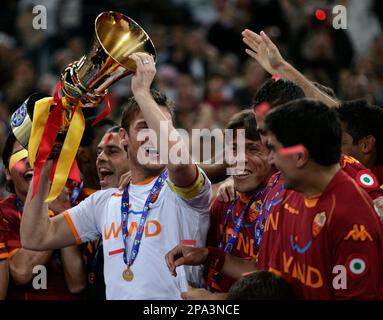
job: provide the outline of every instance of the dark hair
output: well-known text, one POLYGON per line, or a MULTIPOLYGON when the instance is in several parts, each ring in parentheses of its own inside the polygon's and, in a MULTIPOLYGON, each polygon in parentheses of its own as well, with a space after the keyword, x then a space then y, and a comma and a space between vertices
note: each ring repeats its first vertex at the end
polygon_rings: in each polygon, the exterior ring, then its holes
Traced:
POLYGON ((2 160, 5 168, 8 168, 9 166, 9 160, 12 154, 13 147, 15 142, 16 142, 16 138, 12 132, 10 132, 5 142, 2 154, 2 160))
POLYGON ((266 116, 266 128, 273 133, 281 144, 286 147, 302 144, 308 151, 312 159, 317 163, 324 166, 328 166, 339 162, 341 151, 341 126, 335 110, 331 109, 321 102, 316 100, 306 99, 301 99, 283 105, 278 107, 266 116))
MULTIPOLYGON (((136 115, 140 110, 140 108, 135 99, 133 95, 125 105, 121 121, 121 127, 125 129, 128 133, 130 125, 136 115)), ((173 102, 168 99, 166 95, 156 90, 151 90, 152 97, 159 106, 166 107, 173 117, 174 111, 174 106, 173 102)))
POLYGON ((337 110, 341 121, 344 124, 345 130, 353 139, 353 144, 357 144, 362 138, 371 135, 375 137, 376 141, 377 164, 383 164, 383 109, 377 106, 371 105, 365 100, 355 100, 353 101, 343 102, 337 110))
MULTIPOLYGON (((9 170, 9 160, 12 154, 13 148, 16 141, 16 138, 12 132, 10 132, 5 142, 2 154, 2 159, 4 167, 5 168, 9 170)), ((6 190, 11 193, 15 193, 15 190, 14 185, 12 181, 6 180, 6 190)))
POLYGON ((260 272, 255 272, 239 280, 232 285, 225 300, 291 300, 295 299, 295 294, 290 284, 284 279, 270 272, 264 271, 258 271, 260 272))
POLYGON ((257 130, 257 127, 255 115, 253 111, 251 110, 244 110, 240 112, 235 114, 230 120, 227 126, 227 129, 233 129, 231 130, 240 129, 245 129, 245 137, 248 139, 256 141, 261 139, 259 134, 257 130))
POLYGON ((255 95, 253 101, 253 107, 257 106, 263 102, 269 103, 271 108, 273 108, 279 105, 298 99, 305 98, 305 95, 303 91, 299 86, 292 82, 288 80, 282 79, 275 80, 273 79, 269 79, 262 85, 255 95))
POLYGON ((84 147, 88 147, 89 146, 96 140, 97 136, 97 131, 101 128, 105 126, 114 127, 118 125, 112 120, 108 118, 105 118, 95 125, 91 127, 91 123, 87 123, 84 131, 80 145, 84 147))

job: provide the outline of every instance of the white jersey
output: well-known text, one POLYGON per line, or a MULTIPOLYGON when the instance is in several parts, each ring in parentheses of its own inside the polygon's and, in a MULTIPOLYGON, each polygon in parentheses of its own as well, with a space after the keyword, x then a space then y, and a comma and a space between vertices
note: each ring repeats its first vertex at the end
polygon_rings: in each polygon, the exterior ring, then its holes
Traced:
MULTIPOLYGON (((205 181, 203 187, 197 196, 189 200, 183 199, 172 191, 166 182, 157 199, 150 207, 137 257, 131 267, 134 277, 130 282, 123 279, 122 274, 126 267, 123 259, 124 245, 122 236, 121 217, 121 208, 122 192, 114 188, 96 192, 83 201, 77 206, 68 210, 65 214, 78 243, 97 239, 101 234, 103 239, 104 267, 104 273, 107 299, 181 299, 180 293, 188 290, 188 284, 197 285, 202 283, 202 275, 200 267, 177 267, 177 277, 173 277, 168 270, 165 260, 166 253, 182 241, 195 243, 196 247, 204 247, 210 222, 209 207, 212 193, 211 184, 206 175, 202 172, 205 181)), ((128 259, 145 202, 156 179, 146 184, 129 186, 128 245, 128 259)))

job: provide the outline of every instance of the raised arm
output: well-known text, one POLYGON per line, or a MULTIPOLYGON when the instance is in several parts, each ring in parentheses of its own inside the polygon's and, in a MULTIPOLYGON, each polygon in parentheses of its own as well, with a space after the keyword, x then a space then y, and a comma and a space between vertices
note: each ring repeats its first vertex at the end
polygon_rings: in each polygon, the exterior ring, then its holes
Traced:
MULTIPOLYGON (((156 72, 154 61, 152 56, 145 53, 135 53, 130 56, 135 62, 137 66, 136 72, 133 76, 131 85, 134 96, 143 114, 149 128, 155 131, 159 142, 161 136, 168 139, 168 147, 165 154, 167 158, 170 149, 180 147, 180 152, 183 156, 183 161, 179 164, 173 164, 170 158, 167 165, 170 180, 178 187, 185 187, 193 184, 197 177, 198 173, 194 164, 192 164, 188 149, 182 141, 181 137, 173 126, 172 121, 165 116, 153 98, 150 92, 150 87, 156 72), (168 135, 160 134, 161 130, 167 130, 168 135)), ((164 160, 165 155, 160 153, 161 160, 164 160)))
POLYGON ((256 60, 265 70, 271 74, 277 74, 284 79, 289 80, 295 83, 300 87, 301 87, 307 97, 316 99, 321 101, 330 107, 338 107, 340 103, 319 89, 309 80, 284 59, 280 53, 277 47, 263 31, 259 34, 247 29, 242 32, 242 34, 244 43, 249 47, 245 50, 247 54, 256 60))
MULTIPOLYGON (((81 255, 80 248, 77 244, 73 246, 65 247, 60 250, 60 255, 62 262, 63 270, 67 286, 70 292, 74 294, 80 293, 84 289, 86 285, 86 281, 85 268, 82 256, 81 255)), ((65 188, 56 200, 49 204, 49 209, 57 215, 66 210, 69 205, 70 197, 68 192, 65 188)))
POLYGON ((49 173, 52 165, 52 161, 47 161, 42 171, 42 172, 35 196, 32 199, 33 181, 30 186, 23 213, 21 223, 20 235, 23 248, 38 251, 56 249, 76 244, 76 240, 64 215, 60 214, 52 218, 49 218, 48 213, 48 204, 44 202, 50 190, 49 173))

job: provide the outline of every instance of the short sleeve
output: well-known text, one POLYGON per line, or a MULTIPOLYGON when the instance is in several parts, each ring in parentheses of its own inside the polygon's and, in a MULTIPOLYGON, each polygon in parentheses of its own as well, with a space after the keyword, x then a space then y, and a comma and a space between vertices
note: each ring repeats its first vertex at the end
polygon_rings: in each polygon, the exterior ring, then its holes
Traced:
POLYGON ((343 269, 347 275, 344 283, 347 288, 334 290, 336 299, 349 299, 353 298, 362 299, 373 299, 382 298, 383 288, 383 279, 382 275, 383 269, 383 255, 382 226, 373 209, 365 200, 367 196, 361 195, 361 197, 354 197, 354 201, 355 207, 359 209, 352 212, 341 212, 333 216, 330 227, 331 242, 334 244, 333 249, 333 254, 334 268, 343 269))
POLYGON ((88 241, 93 241, 99 238, 101 234, 98 226, 100 221, 103 210, 105 207, 105 202, 107 202, 109 193, 107 193, 104 191, 98 191, 90 196, 84 200, 78 205, 64 212, 65 217, 78 244, 88 241))
POLYGON ((199 189, 197 194, 190 198, 181 196, 178 192, 176 192, 170 187, 171 190, 177 194, 178 201, 182 202, 185 205, 195 210, 200 212, 209 213, 209 209, 212 198, 212 187, 210 181, 202 169, 198 168, 199 172, 199 176, 196 181, 195 185, 198 185, 198 179, 201 179, 201 186, 199 189))

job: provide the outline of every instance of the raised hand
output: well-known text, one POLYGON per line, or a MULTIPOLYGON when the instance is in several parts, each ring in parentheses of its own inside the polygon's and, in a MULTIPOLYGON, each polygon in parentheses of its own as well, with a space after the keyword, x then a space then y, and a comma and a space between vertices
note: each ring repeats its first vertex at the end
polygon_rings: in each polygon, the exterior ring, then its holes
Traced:
POLYGON ((256 60, 265 70, 271 74, 278 73, 278 69, 284 65, 285 61, 281 55, 277 47, 263 31, 259 34, 256 33, 246 28, 242 33, 243 38, 243 42, 249 47, 245 50, 247 54, 256 60))
POLYGON ((154 60, 152 56, 146 53, 142 53, 138 52, 133 54, 129 56, 136 64, 137 68, 135 73, 133 74, 131 84, 132 93, 135 95, 141 92, 147 93, 150 92, 150 88, 155 75, 156 71, 154 60))

